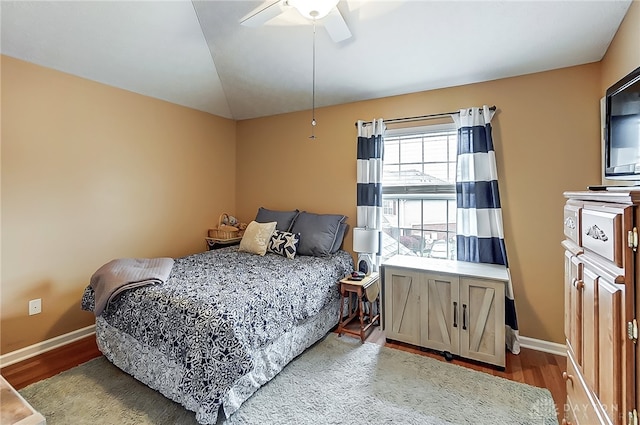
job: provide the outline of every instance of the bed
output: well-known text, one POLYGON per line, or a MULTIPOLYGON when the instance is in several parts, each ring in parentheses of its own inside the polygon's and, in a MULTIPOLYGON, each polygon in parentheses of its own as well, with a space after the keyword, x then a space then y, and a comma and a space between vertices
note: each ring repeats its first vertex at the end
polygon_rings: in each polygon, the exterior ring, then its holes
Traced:
MULTIPOLYGON (((108 360, 130 375, 195 413, 197 421, 202 424, 215 424, 221 412, 228 417, 261 386, 270 380, 288 363, 307 348, 327 334, 338 322, 340 300, 337 282, 354 268, 351 254, 335 248, 335 239, 331 251, 320 255, 297 255, 293 258, 269 252, 263 255, 243 251, 240 246, 232 246, 175 259, 169 276, 163 283, 143 286, 124 291, 96 318, 96 335, 98 347, 108 360)), ((82 308, 93 312, 95 306, 94 289, 89 285, 83 293, 82 308)))

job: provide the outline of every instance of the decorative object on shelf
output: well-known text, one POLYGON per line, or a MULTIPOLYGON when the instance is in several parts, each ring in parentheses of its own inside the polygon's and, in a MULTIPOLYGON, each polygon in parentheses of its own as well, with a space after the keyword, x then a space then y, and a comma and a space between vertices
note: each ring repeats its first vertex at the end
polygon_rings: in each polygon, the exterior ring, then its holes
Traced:
POLYGON ((220 240, 227 240, 241 238, 248 224, 245 223, 239 223, 236 218, 227 213, 222 213, 219 217, 218 224, 217 226, 208 230, 208 237, 220 240))
POLYGON ((359 228, 357 227, 353 229, 353 250, 358 253, 357 270, 369 275, 373 270, 374 261, 372 256, 378 249, 379 231, 369 228, 359 228))
POLYGON ((233 216, 230 215, 226 213, 223 213, 222 216, 222 224, 230 226, 235 226, 238 224, 238 220, 233 216))

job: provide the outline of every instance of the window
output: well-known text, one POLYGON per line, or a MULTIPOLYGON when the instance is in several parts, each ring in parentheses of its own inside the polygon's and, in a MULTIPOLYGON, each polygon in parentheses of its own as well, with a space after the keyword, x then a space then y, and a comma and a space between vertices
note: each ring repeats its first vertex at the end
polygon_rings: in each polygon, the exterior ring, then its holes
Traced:
POLYGON ((396 254, 413 255, 445 259, 456 259, 456 205, 455 190, 457 135, 455 124, 450 124, 387 130, 385 137, 383 173, 383 260, 396 254))

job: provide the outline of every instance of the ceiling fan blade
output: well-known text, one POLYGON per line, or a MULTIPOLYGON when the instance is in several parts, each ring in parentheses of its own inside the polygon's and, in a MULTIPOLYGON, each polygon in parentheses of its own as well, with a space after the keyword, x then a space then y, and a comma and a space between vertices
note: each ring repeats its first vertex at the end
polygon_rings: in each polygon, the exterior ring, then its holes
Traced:
POLYGON ((240 24, 249 27, 258 27, 262 25, 268 21, 283 13, 284 9, 283 4, 283 0, 278 0, 264 7, 260 8, 257 12, 253 12, 243 18, 240 22, 240 24))
POLYGON ((327 16, 322 19, 324 26, 332 40, 337 43, 352 37, 352 34, 347 25, 342 15, 338 9, 334 7, 327 16))

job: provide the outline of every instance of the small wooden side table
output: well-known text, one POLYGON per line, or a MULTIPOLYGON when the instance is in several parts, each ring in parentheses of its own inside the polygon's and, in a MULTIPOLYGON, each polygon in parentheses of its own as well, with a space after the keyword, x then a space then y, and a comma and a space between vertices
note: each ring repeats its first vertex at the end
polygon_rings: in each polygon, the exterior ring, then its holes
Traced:
POLYGON ((221 248, 227 246, 235 245, 239 244, 243 237, 239 237, 227 239, 223 239, 207 237, 206 236, 205 240, 207 244, 207 249, 210 250, 221 248))
POLYGON ((364 343, 366 331, 380 320, 380 284, 379 273, 373 272, 360 281, 350 280, 347 276, 339 281, 341 298, 338 334, 340 336, 344 333, 360 336, 361 342, 364 343), (378 285, 378 290, 375 299, 368 299, 369 305, 369 311, 365 314, 365 294, 367 289, 374 285, 378 285), (359 318, 359 330, 350 329, 346 327, 355 317, 359 318), (349 316, 343 319, 344 313, 345 297, 348 297, 348 310, 349 316), (357 304, 355 310, 353 310, 351 294, 356 294, 357 304), (376 312, 374 316, 373 310, 374 302, 376 305, 376 312), (368 322, 365 326, 365 316, 367 317, 368 322))

